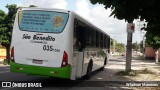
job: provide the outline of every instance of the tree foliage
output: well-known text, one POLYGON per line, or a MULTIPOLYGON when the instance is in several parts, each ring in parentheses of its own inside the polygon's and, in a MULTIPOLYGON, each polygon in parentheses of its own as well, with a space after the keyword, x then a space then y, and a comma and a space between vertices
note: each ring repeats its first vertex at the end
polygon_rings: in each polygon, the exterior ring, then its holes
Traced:
POLYGON ((154 17, 155 17, 159 16, 160 8, 159 10, 160 6, 160 1, 158 0, 144 0, 146 1, 140 0, 90 0, 92 4, 96 4, 97 3, 102 4, 104 5, 106 9, 111 8, 112 11, 111 16, 114 15, 114 17, 118 18, 119 19, 124 19, 129 22, 131 22, 135 19, 139 19, 140 18, 141 20, 146 19, 148 23, 148 20, 154 17))
POLYGON ((143 27, 147 32, 146 36, 147 40, 146 40, 148 44, 155 48, 159 48, 160 46, 160 33, 156 33, 160 31, 160 17, 159 19, 160 13, 160 0, 129 0, 90 0, 92 4, 96 4, 97 3, 102 4, 104 5, 106 9, 111 8, 112 12, 110 16, 114 16, 116 18, 121 20, 124 19, 128 22, 130 23, 131 22, 135 19, 146 20, 144 21, 148 22, 147 27, 143 27))
POLYGON ((116 46, 116 51, 121 53, 124 52, 125 52, 125 45, 122 43, 117 43, 116 46))
POLYGON ((4 20, 5 22, 6 13, 4 11, 0 10, 0 45, 3 38, 3 36, 2 36, 6 29, 5 27, 4 20))
POLYGON ((35 5, 31 5, 28 7, 38 7, 35 5))
POLYGON ((10 50, 11 38, 13 26, 14 21, 16 12, 17 12, 17 8, 18 9, 16 4, 11 4, 13 5, 6 5, 7 10, 8 8, 8 13, 6 14, 5 15, 4 11, 0 10, 0 15, 1 13, 0 20, 1 18, 0 22, 1 26, 0 24, 0 41, 1 45, 6 47, 7 55, 7 59, 11 58, 10 57, 10 53, 9 52, 10 50))
POLYGON ((122 43, 118 43, 116 40, 112 39, 111 42, 111 47, 110 47, 112 51, 113 53, 113 51, 123 53, 121 52, 125 52, 125 45, 122 43), (115 50, 114 51, 114 49, 115 49, 115 50))
MULTIPOLYGON (((158 33, 160 29, 160 22, 154 23, 155 22, 150 22, 147 27, 146 30, 147 30, 146 37, 146 44, 151 46, 155 49, 157 50, 160 46, 160 33, 158 33)), ((156 21, 156 20, 155 19, 155 21, 156 21)))
POLYGON ((132 44, 133 49, 136 51, 140 51, 140 44, 139 44, 136 42, 132 44))
POLYGON ((12 31, 13 27, 13 23, 15 18, 15 15, 17 11, 17 7, 14 3, 13 5, 6 5, 6 7, 8 10, 8 12, 4 19, 3 24, 3 29, 4 27, 3 31, 4 29, 3 33, 1 30, 2 35, 1 33, 1 44, 6 47, 9 47, 10 46, 11 38, 12 31))

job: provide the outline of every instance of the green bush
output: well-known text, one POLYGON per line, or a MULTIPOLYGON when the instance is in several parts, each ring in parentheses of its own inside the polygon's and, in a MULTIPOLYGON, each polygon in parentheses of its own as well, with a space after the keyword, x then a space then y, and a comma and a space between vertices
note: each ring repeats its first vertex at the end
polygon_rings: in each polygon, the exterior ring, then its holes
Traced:
POLYGON ((8 59, 4 59, 3 62, 4 65, 9 65, 8 59))
POLYGON ((120 71, 116 73, 116 75, 127 76, 137 76, 138 74, 139 73, 135 70, 130 70, 132 71, 120 71))

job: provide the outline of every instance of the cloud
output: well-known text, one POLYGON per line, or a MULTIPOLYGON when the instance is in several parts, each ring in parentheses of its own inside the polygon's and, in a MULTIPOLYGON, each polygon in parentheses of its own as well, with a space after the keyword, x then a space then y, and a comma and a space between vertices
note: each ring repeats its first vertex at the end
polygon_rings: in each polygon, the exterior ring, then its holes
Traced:
POLYGON ((90 12, 88 11, 90 10, 88 4, 89 3, 85 1, 87 0, 77 0, 76 5, 75 3, 77 10, 75 12, 79 14, 81 16, 85 18, 89 18, 90 13, 89 15, 90 12))
POLYGON ((111 10, 109 9, 106 10, 104 7, 104 5, 99 5, 101 4, 94 5, 94 6, 90 4, 89 0, 77 0, 76 5, 77 9, 76 12, 77 13, 94 24, 96 26, 103 30, 111 36, 111 38, 113 38, 119 41, 119 42, 126 43, 126 36, 127 38, 126 29, 126 22, 123 20, 118 20, 112 17, 109 17, 110 13, 111 15, 111 10))
MULTIPOLYGON (((68 0, 24 0, 22 4, 22 5, 26 6, 33 5, 39 6, 37 7, 52 8, 67 9, 67 5, 69 7, 75 8, 76 9, 72 9, 78 14, 83 17, 87 20, 91 22, 96 26, 103 30, 111 36, 111 38, 113 38, 117 40, 119 42, 125 43, 126 45, 127 39, 126 27, 127 23, 123 20, 119 20, 115 18, 109 16, 111 12, 111 10, 109 9, 106 10, 103 5, 100 4, 92 5, 89 0, 77 0, 73 2, 74 1, 68 0)), ((140 34, 141 33, 136 31, 133 36, 133 42, 137 41, 135 40, 140 41, 141 39, 140 34)))
POLYGON ((35 5, 42 8, 53 8, 66 9, 67 7, 67 1, 65 0, 24 0, 23 3, 23 5, 28 7, 30 5, 35 5))

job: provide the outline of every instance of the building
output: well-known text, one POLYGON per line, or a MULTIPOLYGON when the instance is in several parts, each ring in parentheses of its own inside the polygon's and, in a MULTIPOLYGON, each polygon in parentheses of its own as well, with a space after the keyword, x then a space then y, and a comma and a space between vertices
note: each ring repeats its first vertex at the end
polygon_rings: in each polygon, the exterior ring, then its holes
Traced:
MULTIPOLYGON (((145 47, 145 59, 151 59, 155 60, 155 50, 151 47, 145 47)), ((158 56, 160 61, 160 47, 158 51, 159 53, 159 55, 158 56)))
POLYGON ((1 46, 0 47, 0 62, 4 60, 5 58, 6 60, 6 48, 1 46))

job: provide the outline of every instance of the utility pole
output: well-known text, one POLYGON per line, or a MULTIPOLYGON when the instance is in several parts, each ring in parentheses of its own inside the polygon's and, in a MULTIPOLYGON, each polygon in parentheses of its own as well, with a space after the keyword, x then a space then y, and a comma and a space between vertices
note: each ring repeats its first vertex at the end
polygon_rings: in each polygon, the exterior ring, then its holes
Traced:
POLYGON ((134 31, 135 24, 131 23, 128 23, 127 26, 127 48, 126 61, 126 69, 124 70, 129 71, 131 71, 131 66, 132 52, 132 34, 134 31))
POLYGON ((115 54, 115 39, 113 39, 113 42, 114 52, 115 54))
POLYGON ((131 71, 131 66, 132 52, 132 33, 127 33, 127 48, 126 61, 126 71, 131 71))
POLYGON ((145 61, 145 42, 146 36, 145 38, 146 32, 145 30, 141 30, 143 39, 143 57, 145 61))

